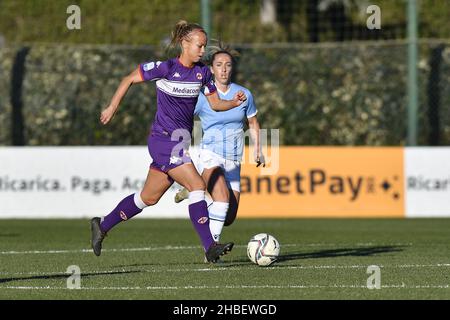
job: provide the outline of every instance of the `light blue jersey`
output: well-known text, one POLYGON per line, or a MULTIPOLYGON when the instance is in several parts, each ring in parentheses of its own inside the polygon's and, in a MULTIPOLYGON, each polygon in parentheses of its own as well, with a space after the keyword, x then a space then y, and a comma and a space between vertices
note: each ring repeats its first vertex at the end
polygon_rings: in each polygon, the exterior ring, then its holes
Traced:
POLYGON ((238 161, 242 160, 243 149, 244 127, 247 118, 251 118, 257 114, 257 110, 251 92, 247 89, 234 83, 231 83, 227 92, 224 93, 217 89, 220 98, 224 100, 232 100, 235 94, 240 90, 244 92, 247 98, 241 105, 232 109, 225 111, 214 111, 210 106, 208 101, 204 95, 200 93, 194 112, 200 118, 203 131, 203 135, 201 144, 201 148, 207 149, 216 153, 226 159, 238 161))

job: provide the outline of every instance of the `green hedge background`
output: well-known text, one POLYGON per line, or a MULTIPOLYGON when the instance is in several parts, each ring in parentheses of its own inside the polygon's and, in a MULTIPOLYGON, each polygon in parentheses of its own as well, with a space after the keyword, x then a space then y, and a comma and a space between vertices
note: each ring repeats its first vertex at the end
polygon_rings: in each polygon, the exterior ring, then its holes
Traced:
MULTIPOLYGON (((259 46, 240 48, 241 56, 236 69, 235 81, 247 87, 252 91, 259 111, 258 118, 264 129, 280 129, 281 143, 290 145, 405 145, 407 116, 406 105, 406 44, 397 42, 369 42, 364 43, 291 45, 279 48, 259 46)), ((105 127, 99 124, 99 113, 109 102, 122 77, 132 71, 140 62, 166 59, 164 51, 154 47, 92 46, 81 45, 32 45, 26 59, 22 93, 25 145, 137 145, 146 143, 146 136, 156 109, 155 83, 149 82, 133 86, 123 101, 118 113, 111 124, 105 127)), ((419 144, 429 144, 430 128, 437 123, 430 122, 430 110, 439 113, 438 122, 442 144, 450 144, 450 96, 446 93, 450 83, 450 42, 424 41, 421 45, 419 65, 420 75, 420 105, 419 144), (438 74, 439 101, 430 101, 430 83, 438 74), (431 70, 435 59, 440 59, 438 70, 431 70), (441 48, 439 57, 430 55, 437 48, 441 48)), ((0 48, 0 145, 11 145, 11 71, 19 47, 0 48)))
MULTIPOLYGON (((404 39, 406 32, 406 0, 287 0, 279 1, 278 23, 263 26, 260 17, 261 0, 213 0, 211 4, 212 32, 209 38, 220 38, 234 45, 242 54, 234 79, 253 91, 259 112, 258 117, 263 128, 280 130, 281 143, 291 145, 405 145, 407 125, 406 65, 407 47, 404 39), (364 26, 368 15, 364 9, 370 4, 376 4, 382 9, 382 37, 392 39, 388 41, 359 41, 335 42, 336 18, 350 40, 355 40, 351 28, 364 26), (319 43, 308 43, 308 5, 312 2, 322 7, 317 13, 319 43), (340 16, 334 4, 345 4, 345 17, 340 16)), ((98 119, 101 111, 108 103, 122 78, 143 61, 167 59, 164 47, 173 26, 180 19, 196 22, 201 20, 201 0, 57 0, 0 0, 0 145, 11 145, 17 135, 13 133, 12 91, 13 67, 20 49, 30 48, 25 61, 22 87, 23 143, 27 145, 108 145, 143 144, 155 111, 155 85, 148 83, 131 88, 113 122, 107 128, 100 125, 98 119), (67 7, 73 4, 80 5, 82 30, 67 30, 67 7)), ((450 97, 447 93, 450 82, 450 45, 449 0, 420 0, 419 8, 420 55, 419 62, 419 145, 450 145, 450 97)))

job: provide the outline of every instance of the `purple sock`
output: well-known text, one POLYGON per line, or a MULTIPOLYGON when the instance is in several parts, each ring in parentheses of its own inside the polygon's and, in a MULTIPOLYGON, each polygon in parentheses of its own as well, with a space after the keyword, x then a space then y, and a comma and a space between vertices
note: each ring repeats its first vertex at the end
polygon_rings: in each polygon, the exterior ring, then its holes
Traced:
POLYGON ((100 227, 103 232, 107 232, 111 229, 116 225, 122 221, 126 221, 142 211, 143 210, 137 207, 134 201, 134 194, 131 194, 122 200, 111 213, 104 217, 103 221, 100 223, 100 227))
POLYGON ((209 226, 209 220, 208 215, 207 204, 205 200, 203 200, 189 205, 189 213, 191 221, 194 227, 200 238, 205 251, 214 243, 214 239, 212 237, 209 226))

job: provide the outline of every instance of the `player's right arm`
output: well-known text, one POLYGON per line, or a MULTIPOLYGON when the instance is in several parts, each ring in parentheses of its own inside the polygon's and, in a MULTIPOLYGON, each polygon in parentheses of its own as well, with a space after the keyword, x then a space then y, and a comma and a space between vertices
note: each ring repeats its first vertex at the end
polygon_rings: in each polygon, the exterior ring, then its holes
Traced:
POLYGON ((243 91, 240 91, 236 93, 232 100, 221 100, 216 90, 215 92, 211 93, 213 94, 206 95, 206 97, 211 107, 214 111, 226 111, 238 106, 242 104, 246 99, 246 97, 243 91))
POLYGON ((155 80, 163 77, 167 74, 168 70, 168 66, 167 62, 162 62, 158 61, 156 62, 148 62, 140 64, 136 69, 127 76, 123 78, 112 99, 108 107, 103 110, 100 117, 100 121, 105 125, 111 120, 116 112, 123 97, 124 97, 131 85, 147 81, 155 80))
POLYGON ((105 125, 112 119, 117 110, 122 99, 125 95, 130 87, 134 84, 139 83, 144 81, 141 76, 140 71, 138 66, 135 70, 125 77, 122 80, 114 94, 109 105, 102 111, 100 118, 101 124, 105 125))

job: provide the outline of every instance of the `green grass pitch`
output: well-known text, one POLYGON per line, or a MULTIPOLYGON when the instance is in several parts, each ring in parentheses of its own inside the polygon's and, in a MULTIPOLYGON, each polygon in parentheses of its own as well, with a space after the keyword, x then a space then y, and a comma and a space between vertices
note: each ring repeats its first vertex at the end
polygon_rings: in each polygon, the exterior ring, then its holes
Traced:
POLYGON ((199 241, 189 220, 183 219, 136 219, 121 224, 110 232, 104 242, 102 256, 96 257, 89 248, 89 220, 0 220, 0 299, 191 299, 281 300, 286 299, 450 299, 450 219, 239 219, 230 227, 225 227, 221 240, 236 242, 233 251, 224 257, 224 263, 215 265, 205 264, 199 241), (260 267, 251 263, 246 256, 246 245, 251 236, 263 232, 270 233, 278 239, 281 245, 280 259, 270 267, 260 267), (68 266, 77 265, 81 272, 81 289, 67 289, 68 266), (367 271, 370 265, 379 266, 381 289, 368 289, 367 283, 372 274, 367 271))

